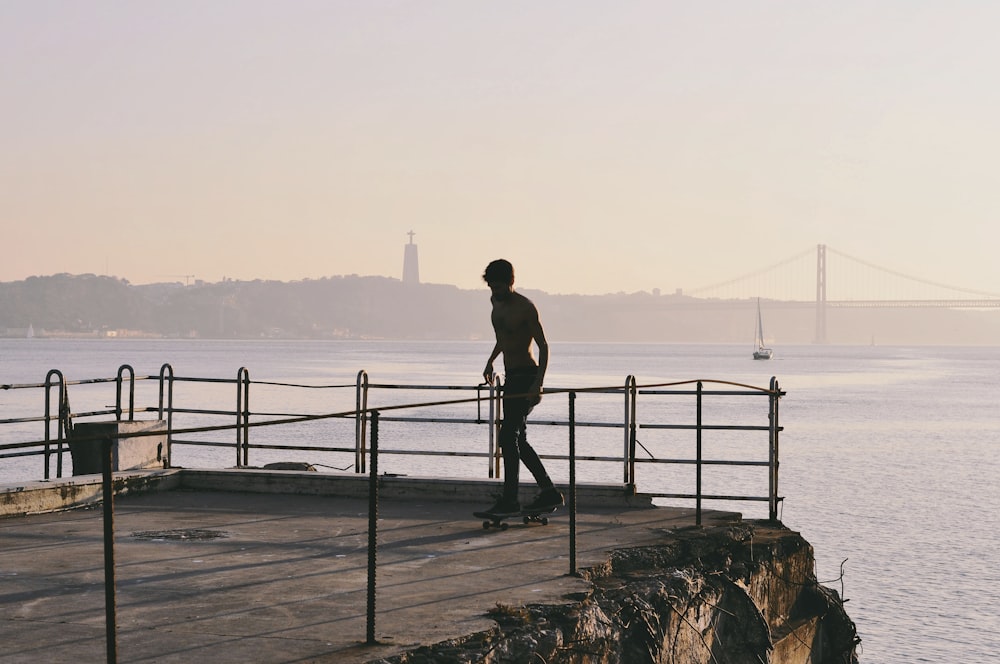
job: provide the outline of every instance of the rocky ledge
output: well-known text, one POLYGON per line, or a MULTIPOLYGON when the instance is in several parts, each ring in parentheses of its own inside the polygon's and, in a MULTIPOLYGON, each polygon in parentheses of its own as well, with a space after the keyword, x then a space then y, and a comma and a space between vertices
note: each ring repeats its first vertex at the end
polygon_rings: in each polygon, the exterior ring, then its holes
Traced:
POLYGON ((768 663, 779 664, 856 664, 856 648, 860 640, 837 592, 817 583, 812 546, 798 534, 775 522, 748 521, 720 527, 668 531, 662 545, 617 549, 603 565, 580 571, 591 583, 591 591, 559 605, 496 606, 489 614, 497 624, 488 631, 416 649, 389 659, 375 660, 380 664, 423 664, 432 662, 632 664, 642 662, 685 664, 768 663))

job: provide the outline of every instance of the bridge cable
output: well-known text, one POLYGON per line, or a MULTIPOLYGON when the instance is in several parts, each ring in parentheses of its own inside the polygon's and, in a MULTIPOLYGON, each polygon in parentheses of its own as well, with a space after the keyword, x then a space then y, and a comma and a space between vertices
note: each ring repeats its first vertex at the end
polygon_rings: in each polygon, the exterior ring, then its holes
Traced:
POLYGON ((828 251, 839 256, 856 262, 867 267, 915 282, 960 293, 991 297, 1000 297, 1000 294, 957 287, 905 274, 891 269, 885 268, 864 260, 849 255, 829 247, 828 251))
POLYGON ((685 292, 692 294, 700 293, 722 287, 731 285, 740 281, 761 275, 780 267, 784 266, 800 259, 815 252, 815 248, 811 247, 810 248, 793 256, 766 267, 736 277, 725 281, 694 289, 685 292))

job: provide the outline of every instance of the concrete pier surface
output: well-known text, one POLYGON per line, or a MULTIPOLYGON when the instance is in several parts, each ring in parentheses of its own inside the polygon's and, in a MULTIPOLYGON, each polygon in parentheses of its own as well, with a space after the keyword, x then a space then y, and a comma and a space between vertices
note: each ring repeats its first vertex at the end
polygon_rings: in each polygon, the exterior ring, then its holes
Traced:
MULTIPOLYGON (((569 574, 569 517, 565 509, 555 512, 547 526, 512 521, 508 530, 485 529, 470 513, 488 505, 487 495, 497 484, 486 481, 481 492, 466 499, 425 492, 386 493, 379 503, 375 645, 366 643, 368 564, 368 501, 352 495, 275 493, 181 487, 122 495, 114 503, 117 639, 118 662, 369 662, 417 647, 486 630, 494 624, 486 612, 496 606, 567 602, 589 590, 589 582, 569 574)), ((103 536, 103 507, 95 505, 71 510, 0 518, 0 662, 100 662, 106 660, 103 536)), ((577 564, 582 569, 606 561, 610 550, 665 542, 674 530, 695 525, 694 509, 656 507, 629 501, 581 501, 577 519, 577 564)), ((704 511, 703 523, 712 525, 740 520, 737 513, 704 511)))

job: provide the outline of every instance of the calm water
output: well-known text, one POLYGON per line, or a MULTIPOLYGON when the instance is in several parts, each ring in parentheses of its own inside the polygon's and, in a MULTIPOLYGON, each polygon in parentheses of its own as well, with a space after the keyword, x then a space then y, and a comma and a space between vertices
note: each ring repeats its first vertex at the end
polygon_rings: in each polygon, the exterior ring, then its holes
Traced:
MULTIPOLYGON (((771 362, 754 362, 744 346, 619 344, 554 344, 547 386, 571 388, 620 385, 630 373, 642 384, 695 379, 720 379, 765 387, 773 374, 788 393, 781 403, 781 468, 782 520, 815 545, 819 579, 842 592, 861 635, 863 662, 996 662, 1000 648, 1000 493, 1000 348, 780 346, 771 362)), ((176 376, 231 378, 245 365, 253 380, 329 386, 323 389, 254 385, 250 404, 261 420, 286 414, 346 412, 353 409, 356 371, 366 369, 373 383, 476 385, 490 343, 368 342, 65 341, 0 339, 0 384, 42 383, 48 369, 60 369, 68 381, 116 375, 119 364, 130 364, 139 376, 158 374, 164 361, 172 364, 176 376)), ((386 422, 381 433, 382 448, 402 449, 431 439, 443 449, 486 451, 484 427, 386 422)), ((353 422, 325 420, 285 431, 254 429, 250 442, 350 445, 353 422)), ((379 464, 387 472, 485 475, 485 461, 387 456, 379 464)), ((175 405, 235 406, 234 386, 178 382, 175 405)), ((42 390, 0 390, 0 419, 42 414, 42 390)), ((476 393, 378 390, 373 393, 373 405, 469 398, 476 393)), ((70 386, 72 410, 101 409, 114 403, 114 385, 70 386)), ((292 459, 346 468, 354 455, 251 451, 251 464, 292 459)), ((639 439, 657 457, 690 454, 689 438, 639 429, 639 439)), ((640 490, 685 491, 691 478, 657 467, 641 467, 640 490)), ((598 421, 620 421, 620 397, 579 397, 578 417, 598 421)), ((173 454, 176 466, 234 465, 233 453, 179 446, 173 454)), ((41 477, 41 461, 36 458, 0 460, 0 482, 41 477)), ((621 434, 611 429, 578 430, 578 443, 586 450, 621 450, 621 434)), ((692 421, 688 406, 653 406, 640 398, 639 421, 692 421)), ((538 426, 532 429, 531 440, 546 452, 565 452, 565 428, 538 426)), ((566 419, 566 395, 550 394, 532 415, 537 421, 566 419)), ((0 426, 0 443, 43 437, 40 423, 24 427, 0 426)), ((581 473, 581 480, 620 481, 621 468, 612 464, 596 464, 581 473)), ((475 403, 421 410, 420 415, 475 417, 475 403)), ((156 381, 138 381, 137 407, 156 404, 156 381)), ((766 516, 766 508, 754 503, 709 506, 741 510, 749 517, 766 516)), ((551 461, 550 472, 564 481, 565 467, 551 461)), ((175 426, 197 426, 202 420, 190 415, 175 426)), ((199 439, 233 441, 231 431, 199 439)))

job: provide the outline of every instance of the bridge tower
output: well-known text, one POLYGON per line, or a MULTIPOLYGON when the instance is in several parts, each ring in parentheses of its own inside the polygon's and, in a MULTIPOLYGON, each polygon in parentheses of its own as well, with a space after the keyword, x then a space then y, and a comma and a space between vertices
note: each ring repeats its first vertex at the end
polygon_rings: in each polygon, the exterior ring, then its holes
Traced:
POLYGON ((821 244, 817 246, 816 302, 816 330, 815 343, 819 344, 823 344, 827 343, 827 285, 826 278, 827 274, 826 267, 826 245, 821 244))
POLYGON ((413 243, 413 237, 415 234, 412 230, 408 232, 409 238, 409 243, 404 246, 403 283, 410 284, 420 284, 418 262, 417 245, 413 243))

